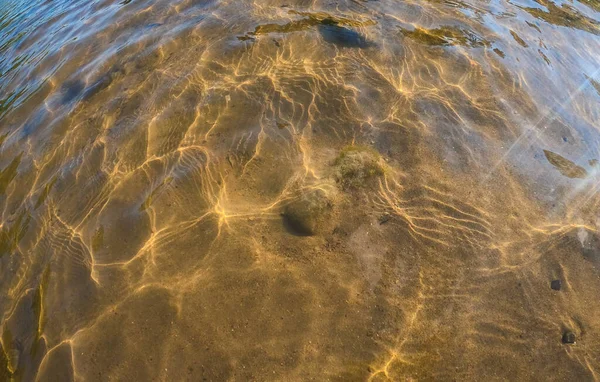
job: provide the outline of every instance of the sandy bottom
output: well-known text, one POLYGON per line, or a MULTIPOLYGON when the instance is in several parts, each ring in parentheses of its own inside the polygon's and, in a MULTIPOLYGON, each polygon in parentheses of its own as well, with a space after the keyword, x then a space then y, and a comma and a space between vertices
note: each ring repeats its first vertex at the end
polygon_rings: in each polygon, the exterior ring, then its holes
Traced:
POLYGON ((146 381, 299 380, 376 381, 431 380, 591 381, 600 379, 600 139, 599 10, 597 2, 554 3, 546 0, 510 2, 376 1, 109 1, 20 4, 0 13, 0 126, 0 381, 146 381))

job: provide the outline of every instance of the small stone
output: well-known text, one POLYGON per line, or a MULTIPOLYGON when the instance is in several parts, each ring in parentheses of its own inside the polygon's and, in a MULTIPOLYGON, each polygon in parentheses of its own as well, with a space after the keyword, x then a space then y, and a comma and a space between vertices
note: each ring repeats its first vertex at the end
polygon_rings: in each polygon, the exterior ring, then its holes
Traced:
POLYGON ((379 222, 379 224, 384 224, 390 221, 392 217, 392 215, 391 214, 386 212, 380 216, 378 220, 379 222))
POLYGON ((562 343, 565 344, 574 344, 576 341, 576 337, 574 333, 570 331, 567 331, 563 333, 562 339, 562 343))
POLYGON ((561 288, 561 284, 562 286, 561 280, 555 280, 551 281, 551 289, 556 290, 554 291, 559 291, 561 288))
POLYGON ((331 212, 333 204, 329 194, 323 190, 319 189, 315 189, 302 194, 286 206, 283 213, 284 224, 291 233, 302 236, 311 236, 323 231, 330 221, 331 212))

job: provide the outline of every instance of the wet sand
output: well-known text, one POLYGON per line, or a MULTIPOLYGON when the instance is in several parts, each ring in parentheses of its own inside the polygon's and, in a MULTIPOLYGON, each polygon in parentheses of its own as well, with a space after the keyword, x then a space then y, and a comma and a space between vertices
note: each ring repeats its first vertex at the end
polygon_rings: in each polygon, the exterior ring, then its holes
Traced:
POLYGON ((597 1, 356 1, 101 1, 13 3, 0 10, 0 381, 165 381, 280 380, 383 381, 432 380, 591 381, 600 379, 600 66, 600 6, 597 1))

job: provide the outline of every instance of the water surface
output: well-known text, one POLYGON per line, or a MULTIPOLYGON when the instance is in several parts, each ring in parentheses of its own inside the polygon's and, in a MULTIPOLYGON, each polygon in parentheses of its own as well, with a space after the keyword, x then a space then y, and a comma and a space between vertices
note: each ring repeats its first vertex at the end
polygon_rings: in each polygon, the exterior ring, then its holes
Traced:
POLYGON ((50 1, 0 0, 0 380, 27 381, 337 380, 341 381, 432 380, 596 380, 600 378, 600 3, 596 0, 533 0, 307 1, 303 0, 229 1, 156 0, 50 1))

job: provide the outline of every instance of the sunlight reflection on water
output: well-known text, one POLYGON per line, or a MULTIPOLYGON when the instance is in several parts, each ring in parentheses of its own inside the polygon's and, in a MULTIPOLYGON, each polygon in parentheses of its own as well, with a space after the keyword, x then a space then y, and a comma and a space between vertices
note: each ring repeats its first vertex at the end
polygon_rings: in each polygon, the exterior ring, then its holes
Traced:
POLYGON ((136 0, 0 2, 0 355, 0 380, 407 380, 411 379, 594 380, 600 371, 600 302, 599 168, 600 152, 600 6, 598 1, 503 0, 499 1, 303 1, 136 0))

